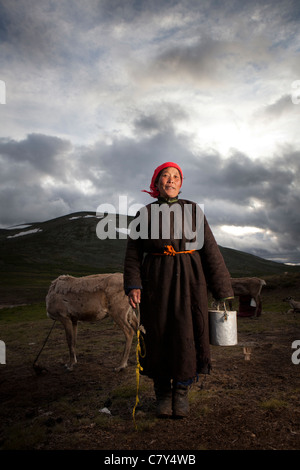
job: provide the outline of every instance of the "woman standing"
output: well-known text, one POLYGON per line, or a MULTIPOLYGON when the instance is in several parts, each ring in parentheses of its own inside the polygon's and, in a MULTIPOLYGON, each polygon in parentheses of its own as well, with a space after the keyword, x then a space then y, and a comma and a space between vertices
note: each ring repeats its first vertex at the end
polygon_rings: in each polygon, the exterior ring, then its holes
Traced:
POLYGON ((209 374, 211 367, 209 336, 207 287, 215 299, 222 300, 233 297, 230 276, 216 242, 204 215, 203 218, 203 243, 199 249, 186 249, 191 240, 186 238, 185 221, 183 216, 179 223, 183 224, 179 238, 174 229, 180 215, 186 214, 185 206, 189 205, 192 209, 194 229, 196 222, 196 212, 199 208, 196 203, 178 198, 183 179, 182 169, 175 163, 167 162, 155 169, 151 182, 149 194, 158 200, 146 206, 148 237, 129 237, 126 252, 124 270, 124 287, 133 308, 139 303, 140 307, 141 320, 146 332, 144 336, 146 355, 141 359, 142 373, 153 379, 157 402, 157 416, 162 417, 186 417, 189 411, 188 390, 198 374, 209 374), (170 210, 161 211, 164 217, 169 217, 168 223, 170 230, 167 239, 164 232, 162 216, 153 218, 155 203, 161 210, 166 203, 170 210), (153 233, 159 234, 153 238, 153 233))

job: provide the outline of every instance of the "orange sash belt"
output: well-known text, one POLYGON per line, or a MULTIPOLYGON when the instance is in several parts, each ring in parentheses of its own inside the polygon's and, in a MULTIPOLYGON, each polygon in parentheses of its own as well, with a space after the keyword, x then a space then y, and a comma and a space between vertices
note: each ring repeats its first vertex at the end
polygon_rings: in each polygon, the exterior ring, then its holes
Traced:
POLYGON ((193 252, 197 250, 180 251, 176 252, 172 245, 166 245, 163 253, 150 253, 153 255, 161 255, 161 256, 165 255, 170 256, 174 256, 178 254, 192 253, 193 252))

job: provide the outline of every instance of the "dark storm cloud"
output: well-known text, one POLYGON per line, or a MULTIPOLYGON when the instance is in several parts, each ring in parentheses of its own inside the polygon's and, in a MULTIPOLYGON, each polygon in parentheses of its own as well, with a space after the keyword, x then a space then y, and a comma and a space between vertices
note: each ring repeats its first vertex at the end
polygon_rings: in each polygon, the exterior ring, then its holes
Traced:
POLYGON ((46 3, 34 1, 29 3, 12 0, 9 2, 1 2, 0 9, 0 38, 2 45, 5 50, 7 55, 6 59, 13 60, 17 59, 21 61, 20 66, 27 67, 28 61, 38 63, 43 66, 56 57, 53 51, 55 36, 55 19, 48 8, 46 3))
POLYGON ((25 140, 20 141, 0 139, 0 156, 9 166, 9 162, 15 162, 16 164, 23 165, 29 164, 33 175, 37 173, 37 172, 62 177, 67 169, 67 163, 64 157, 70 149, 71 147, 70 143, 57 137, 41 135, 42 134, 29 134, 25 140))
POLYGON ((0 182, 1 216, 0 225, 11 225, 15 223, 22 222, 47 219, 49 215, 54 216, 61 212, 67 212, 70 207, 67 200, 59 194, 60 187, 69 184, 68 176, 71 172, 72 160, 68 158, 71 150, 71 144, 65 140, 55 137, 38 134, 29 134, 27 138, 20 141, 4 139, 0 139, 0 163, 1 167, 0 182), (48 186, 49 178, 56 183, 48 186))
MULTIPOLYGON (((159 81, 162 78, 168 78, 171 80, 178 80, 178 73, 181 78, 191 78, 197 81, 207 81, 213 78, 217 81, 224 78, 219 75, 222 68, 222 64, 228 60, 229 55, 233 55, 233 52, 228 51, 226 55, 226 47, 224 43, 210 38, 206 38, 197 44, 186 46, 176 46, 162 52, 156 59, 150 68, 153 74, 157 76, 159 81)), ((234 56, 233 61, 235 62, 234 56)))
MULTIPOLYGON (((251 226, 272 232, 277 239, 277 250, 290 251, 297 246, 300 250, 300 219, 298 207, 300 207, 300 153, 287 149, 282 154, 268 160, 262 160, 258 159, 254 161, 245 155, 236 154, 225 160, 217 155, 209 155, 199 159, 197 163, 199 170, 198 177, 196 171, 196 166, 190 170, 190 184, 193 189, 195 199, 195 179, 199 181, 199 189, 208 215, 212 217, 211 223, 215 226, 221 224, 243 226, 251 226), (255 202, 259 203, 256 207, 255 202)), ((265 254, 272 250, 272 245, 265 242, 261 244, 261 252, 265 254)))
POLYGON ((293 98, 292 89, 291 92, 292 93, 281 96, 271 103, 264 106, 258 110, 254 113, 254 117, 259 119, 261 122, 268 123, 272 122, 275 120, 281 119, 288 118, 294 115, 299 117, 299 108, 292 101, 293 98))
MULTIPOLYGON (((24 223, 35 222, 41 222, 70 212, 70 207, 65 199, 60 196, 58 184, 55 188, 44 188, 39 182, 29 184, 20 181, 16 188, 15 181, 12 182, 14 186, 10 187, 8 185, 1 188, 0 196, 1 200, 1 219, 0 226, 5 227, 24 223)), ((73 190, 73 199, 75 192, 73 190)))
POLYGON ((99 17, 103 18, 107 21, 114 22, 123 21, 127 23, 131 23, 138 18, 143 17, 151 18, 151 16, 155 16, 169 10, 170 11, 178 5, 180 4, 180 0, 164 0, 162 3, 161 0, 129 0, 125 2, 122 0, 104 0, 97 3, 98 19, 99 17))
POLYGON ((84 2, 77 0, 11 0, 0 3, 0 48, 3 79, 7 84, 7 106, 0 108, 3 127, 0 142, 1 225, 47 219, 78 210, 95 210, 100 203, 118 204, 118 195, 128 195, 130 203, 147 203, 153 200, 141 189, 148 189, 154 168, 167 159, 179 163, 184 171, 183 197, 203 203, 211 224, 217 229, 221 224, 254 226, 265 231, 258 233, 255 248, 249 243, 247 249, 294 251, 299 247, 299 144, 297 118, 300 108, 290 103, 290 82, 299 79, 300 70, 298 56, 300 5, 298 1, 272 1, 165 0, 91 0, 84 2), (227 116, 239 130, 245 128, 245 145, 237 132, 226 136, 227 116), (271 134, 265 146, 259 146, 259 139, 267 136, 271 134), (248 150, 247 143, 251 143, 252 132, 257 145, 248 150), (236 150, 222 150, 222 140, 236 150), (275 240, 268 243, 268 230, 275 240))
POLYGON ((273 117, 278 117, 280 116, 287 111, 294 109, 292 101, 290 95, 284 95, 277 100, 273 103, 267 106, 266 107, 264 111, 268 118, 273 117))
POLYGON ((142 112, 137 115, 133 122, 133 129, 137 138, 142 134, 143 135, 158 133, 168 132, 174 130, 176 123, 183 121, 188 121, 189 119, 188 113, 185 111, 183 107, 177 104, 163 102, 161 103, 157 103, 155 109, 149 112, 142 112))
POLYGON ((188 148, 188 137, 177 133, 170 126, 169 130, 149 136, 145 134, 138 142, 133 138, 117 138, 109 145, 99 142, 92 147, 71 148, 71 144, 60 139, 39 135, 29 137, 19 142, 1 142, 0 154, 6 161, 6 172, 1 175, 5 180, 0 194, 2 205, 1 224, 12 224, 16 221, 42 220, 80 209, 96 210, 99 204, 112 203, 118 208, 118 197, 124 195, 128 195, 128 202, 144 204, 152 202, 152 198, 140 191, 148 188, 155 167, 165 161, 175 161, 182 167, 184 174, 182 197, 203 203, 211 224, 216 227, 221 224, 254 226, 266 230, 271 230, 278 239, 278 247, 282 250, 291 250, 299 245, 300 222, 299 218, 300 196, 300 153, 287 148, 282 154, 268 160, 252 160, 246 155, 236 152, 226 159, 216 152, 207 152, 192 153, 188 148), (40 176, 21 183, 24 173, 29 178, 33 168, 40 176), (42 176, 56 177, 50 185, 44 184, 42 176), (60 175, 60 169, 64 167, 64 172, 69 165, 68 180, 60 175), (89 182, 88 192, 80 184, 80 180, 89 182), (22 164, 22 172, 15 174, 16 165, 22 164), (260 203, 256 209, 253 205, 254 200, 260 203))
POLYGON ((199 191, 208 202, 215 199, 231 202, 245 207, 251 204, 252 199, 257 199, 266 207, 282 210, 287 204, 291 203, 300 196, 300 191, 299 187, 300 179, 300 153, 287 149, 281 155, 275 156, 271 159, 258 159, 254 160, 245 155, 235 151, 230 157, 223 159, 218 153, 210 154, 208 153, 194 157, 193 165, 190 164, 189 174, 190 182, 194 192, 197 180, 199 183, 199 191))
POLYGON ((143 123, 139 122, 137 129, 141 126, 143 127, 143 133, 139 132, 139 139, 133 138, 117 138, 109 145, 105 145, 100 141, 91 148, 86 148, 82 154, 80 160, 79 168, 99 189, 99 194, 105 194, 109 198, 123 194, 129 194, 133 195, 137 202, 141 202, 142 195, 141 190, 145 189, 149 189, 150 182, 154 169, 164 161, 178 161, 182 163, 191 156, 188 146, 188 141, 183 137, 178 137, 171 126, 161 129, 161 132, 157 132, 156 119, 152 117, 153 121, 151 125, 151 130, 155 129, 156 132, 149 132, 149 123, 146 125, 142 117, 143 123))

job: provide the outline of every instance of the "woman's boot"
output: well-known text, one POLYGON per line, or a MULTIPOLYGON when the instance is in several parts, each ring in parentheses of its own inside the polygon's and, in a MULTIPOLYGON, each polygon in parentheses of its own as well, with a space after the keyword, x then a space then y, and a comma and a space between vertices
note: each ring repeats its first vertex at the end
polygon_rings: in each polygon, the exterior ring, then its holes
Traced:
POLYGON ((187 416, 188 416, 189 410, 188 391, 189 387, 178 383, 173 385, 173 405, 172 403, 173 411, 173 417, 176 418, 183 418, 187 416))
POLYGON ((154 379, 154 387, 156 398, 156 407, 157 405, 156 413, 158 417, 163 418, 168 418, 172 416, 172 393, 171 384, 170 380, 166 379, 154 379))

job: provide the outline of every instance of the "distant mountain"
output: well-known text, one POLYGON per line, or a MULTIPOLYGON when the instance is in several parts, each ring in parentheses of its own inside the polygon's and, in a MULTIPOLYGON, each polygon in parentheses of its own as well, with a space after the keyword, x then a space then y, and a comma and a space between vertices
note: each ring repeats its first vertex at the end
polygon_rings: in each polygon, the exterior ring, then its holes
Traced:
MULTIPOLYGON (((96 227, 99 221, 94 212, 77 212, 40 223, 35 222, 0 230, 0 270, 11 271, 17 268, 23 270, 61 270, 61 272, 80 271, 80 269, 103 272, 122 271, 126 244, 126 238, 119 239, 119 231, 124 232, 126 228, 120 218, 121 226, 119 228, 119 215, 116 215, 116 239, 110 239, 100 240, 96 234, 96 227)), ((276 274, 285 271, 299 272, 300 268, 271 261, 240 251, 219 246, 232 277, 269 274, 276 274)), ((128 224, 133 218, 128 217, 128 224)))
MULTIPOLYGON (((96 234, 96 227, 99 220, 93 212, 79 212, 38 223, 29 223, 25 225, 3 230, 0 230, 1 247, 0 252, 0 263, 10 269, 16 267, 29 270, 43 269, 58 270, 65 272, 95 269, 102 272, 122 270, 124 253, 126 245, 126 240, 99 240, 96 234)), ((119 218, 117 215, 117 225, 119 218)))
MULTIPOLYGON (((37 289, 37 298, 41 289, 44 292, 49 280, 61 274, 85 275, 95 273, 123 271, 123 264, 126 245, 126 239, 119 239, 118 227, 124 234, 125 225, 119 227, 119 216, 116 216, 116 239, 110 239, 100 240, 96 234, 96 227, 99 221, 94 212, 77 212, 40 223, 30 223, 5 229, 0 229, 0 277, 1 281, 0 296, 5 297, 8 291, 15 292, 22 291, 23 295, 26 289, 32 293, 33 286, 37 289)), ((239 251, 228 248, 220 247, 226 263, 232 277, 259 276, 278 274, 285 272, 300 272, 300 267, 289 266, 271 261, 239 251)), ((128 217, 128 222, 133 218, 128 217)))

